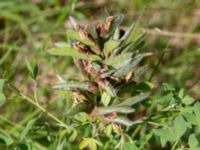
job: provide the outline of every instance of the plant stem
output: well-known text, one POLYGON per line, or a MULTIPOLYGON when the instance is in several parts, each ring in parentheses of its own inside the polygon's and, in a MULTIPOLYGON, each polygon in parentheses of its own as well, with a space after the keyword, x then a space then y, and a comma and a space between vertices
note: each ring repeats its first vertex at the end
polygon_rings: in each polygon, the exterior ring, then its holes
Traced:
POLYGON ((175 150, 175 148, 179 141, 177 140, 174 144, 172 148, 172 150, 175 150))
POLYGON ((156 35, 161 36, 171 37, 182 38, 196 39, 200 39, 200 34, 196 33, 192 33, 184 32, 185 33, 179 32, 168 31, 157 29, 159 28, 154 28, 156 29, 142 29, 142 31, 147 33, 148 34, 156 35))
POLYGON ((31 98, 20 92, 21 97, 26 100, 30 103, 34 105, 36 107, 41 111, 45 113, 51 118, 59 124, 67 129, 68 129, 68 126, 62 121, 55 116, 49 112, 44 108, 38 104, 33 100, 31 98))
POLYGON ((37 82, 38 81, 34 80, 34 97, 37 104, 39 105, 37 95, 37 82))

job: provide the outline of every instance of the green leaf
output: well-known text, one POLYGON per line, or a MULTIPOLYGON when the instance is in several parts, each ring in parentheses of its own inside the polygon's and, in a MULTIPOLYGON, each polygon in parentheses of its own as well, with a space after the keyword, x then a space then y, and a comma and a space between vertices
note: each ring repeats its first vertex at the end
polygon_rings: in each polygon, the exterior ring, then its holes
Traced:
POLYGON ((124 37, 121 37, 120 41, 126 41, 130 36, 135 28, 135 23, 133 23, 126 32, 123 36, 124 37))
POLYGON ((13 142, 13 140, 8 133, 1 129, 0 130, 0 144, 1 144, 11 145, 13 142), (2 143, 2 142, 3 142, 4 143, 2 143))
POLYGON ((89 88, 89 84, 84 82, 74 81, 68 81, 65 83, 61 83, 57 84, 52 87, 54 90, 66 89, 75 88, 86 90, 90 89, 89 88))
POLYGON ((108 37, 112 36, 113 33, 114 35, 114 33, 119 26, 122 20, 123 16, 121 15, 117 15, 116 17, 115 15, 111 23, 109 30, 109 32, 106 36, 106 38, 110 38, 108 37))
POLYGON ((193 98, 188 95, 186 95, 182 100, 183 103, 187 105, 189 105, 193 103, 195 101, 194 98, 193 98))
POLYGON ((33 127, 34 125, 37 120, 37 118, 33 118, 35 119, 32 119, 28 122, 26 126, 23 130, 21 134, 20 139, 21 141, 25 139, 29 132, 33 127))
POLYGON ((4 79, 0 79, 0 92, 4 91, 3 90, 4 85, 5 81, 4 79))
POLYGON ((181 100, 184 96, 184 89, 181 89, 178 94, 178 96, 181 100))
POLYGON ((83 124, 86 124, 87 122, 90 118, 90 117, 87 113, 83 112, 79 112, 81 113, 77 113, 74 117, 75 120, 78 121, 83 124))
POLYGON ((176 91, 174 87, 173 87, 167 83, 163 83, 162 87, 163 85, 163 90, 166 92, 172 92, 176 91))
POLYGON ((140 35, 132 42, 131 43, 127 48, 122 50, 122 53, 128 52, 132 52, 136 50, 138 50, 138 48, 142 47, 144 44, 144 39, 146 34, 144 33, 143 33, 140 35))
POLYGON ((19 143, 13 147, 15 148, 13 149, 22 150, 32 150, 32 147, 29 145, 25 143, 19 143))
POLYGON ((81 112, 87 111, 86 110, 88 106, 88 104, 84 102, 80 102, 82 103, 79 103, 72 107, 67 114, 68 115, 70 115, 71 116, 81 112))
POLYGON ((101 97, 101 102, 102 102, 104 106, 108 106, 109 102, 110 104, 111 97, 107 92, 103 92, 102 96, 101 97))
POLYGON ((2 107, 4 105, 5 101, 5 97, 3 93, 0 93, 0 107, 2 107))
POLYGON ((110 84, 108 85, 104 88, 109 95, 110 93, 110 96, 115 97, 116 97, 116 91, 112 85, 110 84))
POLYGON ((92 139, 91 138, 89 145, 90 149, 93 150, 97 150, 97 146, 96 142, 92 139))
POLYGON ((80 149, 82 149, 86 148, 89 144, 91 140, 90 138, 84 138, 81 142, 79 146, 80 149))
POLYGON ((34 79, 36 79, 38 72, 38 65, 37 64, 33 67, 35 68, 33 68, 30 62, 26 59, 25 60, 26 66, 29 72, 31 77, 34 79))
POLYGON ((71 142, 75 141, 76 138, 78 134, 76 130, 73 130, 71 136, 69 138, 70 143, 71 142))
POLYGON ((121 124, 126 126, 130 126, 134 125, 134 122, 130 120, 125 117, 121 116, 118 116, 111 121, 114 123, 116 123, 121 124))
POLYGON ((160 137, 161 143, 163 148, 165 146, 166 142, 171 141, 169 142, 173 142, 176 141, 176 137, 175 139, 174 134, 171 130, 167 129, 155 129, 154 132, 155 135, 160 137))
POLYGON ((116 69, 118 69, 130 63, 132 59, 132 54, 130 53, 126 53, 124 54, 118 55, 114 57, 111 57, 105 60, 104 59, 104 64, 105 64, 112 67, 116 69))
POLYGON ((92 140, 99 146, 103 146, 103 144, 99 141, 95 139, 92 140))
POLYGON ((199 142, 196 137, 195 134, 190 134, 188 142, 190 148, 192 149, 197 146, 198 146, 199 142))
POLYGON ((114 69, 110 69, 109 71, 102 73, 100 77, 103 78, 105 78, 112 74, 117 70, 114 69))
POLYGON ((133 58, 130 62, 130 63, 125 66, 127 67, 122 66, 124 67, 119 68, 119 70, 117 70, 114 74, 114 76, 119 77, 125 77, 123 76, 127 75, 128 72, 139 64, 142 59, 142 57, 137 57, 139 58, 133 58))
POLYGON ((125 142, 123 146, 124 150, 139 150, 139 148, 134 145, 136 144, 129 142, 125 142))
POLYGON ((37 63, 34 67, 33 72, 33 78, 36 79, 38 72, 39 68, 38 70, 38 66, 37 63))
POLYGON ((105 53, 110 52, 116 48, 120 45, 120 42, 116 40, 111 39, 107 41, 104 46, 104 50, 103 50, 105 53))
POLYGON ((200 125, 200 117, 199 119, 200 113, 200 103, 199 102, 195 103, 195 105, 193 106, 193 110, 196 117, 197 126, 198 125, 200 125))
POLYGON ((71 56, 77 58, 86 59, 97 60, 101 60, 101 58, 99 56, 95 55, 86 54, 79 52, 75 49, 71 47, 66 44, 61 45, 63 46, 60 45, 49 49, 47 52, 52 55, 61 56, 71 56))
POLYGON ((141 67, 135 71, 133 76, 132 79, 137 79, 143 74, 147 71, 148 67, 147 65, 141 67))
POLYGON ((187 122, 193 125, 198 124, 196 115, 192 113, 186 112, 185 112, 181 114, 185 117, 183 118, 186 118, 187 122))
POLYGON ((119 107, 115 106, 117 107, 113 106, 108 106, 110 107, 99 107, 95 108, 98 114, 103 115, 113 112, 123 113, 126 114, 131 113, 135 111, 136 110, 130 107, 119 107))
POLYGON ((31 76, 33 75, 33 69, 30 63, 26 58, 25 60, 26 66, 31 76))
POLYGON ((176 117, 174 121, 174 132, 177 140, 178 140, 183 136, 187 129, 187 124, 185 120, 184 121, 183 117, 179 116, 180 117, 176 117))
POLYGON ((149 93, 142 93, 138 95, 131 98, 126 99, 126 100, 119 104, 115 105, 116 106, 131 106, 141 102, 146 99, 149 95, 149 93))
POLYGON ((85 44, 89 46, 94 46, 95 45, 92 41, 85 39, 81 38, 80 34, 79 33, 79 32, 72 30, 67 30, 67 34, 68 38, 70 38, 81 42, 81 43, 85 44))
POLYGON ((134 87, 138 90, 136 91, 142 91, 143 92, 153 89, 155 87, 153 83, 146 81, 142 82, 141 82, 137 85, 134 87))

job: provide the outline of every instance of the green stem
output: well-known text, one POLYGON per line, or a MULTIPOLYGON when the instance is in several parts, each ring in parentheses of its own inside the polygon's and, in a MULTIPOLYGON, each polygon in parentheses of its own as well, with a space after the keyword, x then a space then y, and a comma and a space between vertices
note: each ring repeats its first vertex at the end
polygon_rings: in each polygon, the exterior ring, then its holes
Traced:
POLYGON ((38 81, 34 80, 34 85, 35 83, 34 88, 34 97, 37 104, 39 105, 37 95, 37 82, 38 81))
POLYGON ((21 97, 26 100, 30 103, 36 107, 41 111, 46 114, 55 121, 59 124, 67 129, 68 129, 68 126, 62 121, 55 116, 49 112, 44 108, 38 104, 33 100, 24 94, 20 92, 21 97))
POLYGON ((175 150, 175 148, 179 141, 177 140, 174 144, 172 148, 172 150, 175 150))

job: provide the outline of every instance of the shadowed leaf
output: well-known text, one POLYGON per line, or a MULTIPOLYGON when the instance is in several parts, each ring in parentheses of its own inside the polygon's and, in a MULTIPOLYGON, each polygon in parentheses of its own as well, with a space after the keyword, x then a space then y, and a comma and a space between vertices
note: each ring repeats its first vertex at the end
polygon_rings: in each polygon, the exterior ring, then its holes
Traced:
POLYGON ((131 98, 129 98, 121 103, 114 106, 131 106, 141 102, 146 99, 149 95, 149 93, 144 93, 140 94, 131 98))

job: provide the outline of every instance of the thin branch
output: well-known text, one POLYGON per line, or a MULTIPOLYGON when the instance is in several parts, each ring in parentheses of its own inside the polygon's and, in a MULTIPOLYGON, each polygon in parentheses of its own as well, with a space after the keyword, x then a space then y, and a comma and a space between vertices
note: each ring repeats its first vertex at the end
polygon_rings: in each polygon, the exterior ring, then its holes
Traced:
POLYGON ((165 53, 165 51, 163 51, 155 67, 154 68, 152 73, 149 79, 149 81, 151 81, 153 77, 158 69, 158 68, 162 61, 164 57, 165 53))
POLYGON ((21 92, 20 91, 20 96, 24 99, 28 101, 30 103, 36 107, 41 111, 46 114, 60 125, 66 128, 67 130, 68 128, 68 126, 62 121, 55 116, 49 112, 44 108, 38 104, 32 99, 21 92))
POLYGON ((183 38, 198 39, 200 40, 200 34, 196 33, 182 32, 176 32, 163 30, 156 28, 154 29, 142 29, 142 32, 147 32, 145 33, 154 35, 163 36, 170 37, 183 38))
POLYGON ((200 76, 198 77, 197 78, 192 85, 188 87, 188 90, 190 90, 194 88, 199 82, 200 80, 200 76))
POLYGON ((46 114, 52 119, 55 121, 61 126, 67 129, 69 128, 64 122, 49 112, 43 107, 40 105, 34 100, 27 96, 15 87, 15 86, 8 82, 8 84, 11 88, 15 90, 16 93, 20 95, 23 99, 28 101, 30 103, 36 107, 42 112, 46 114))

